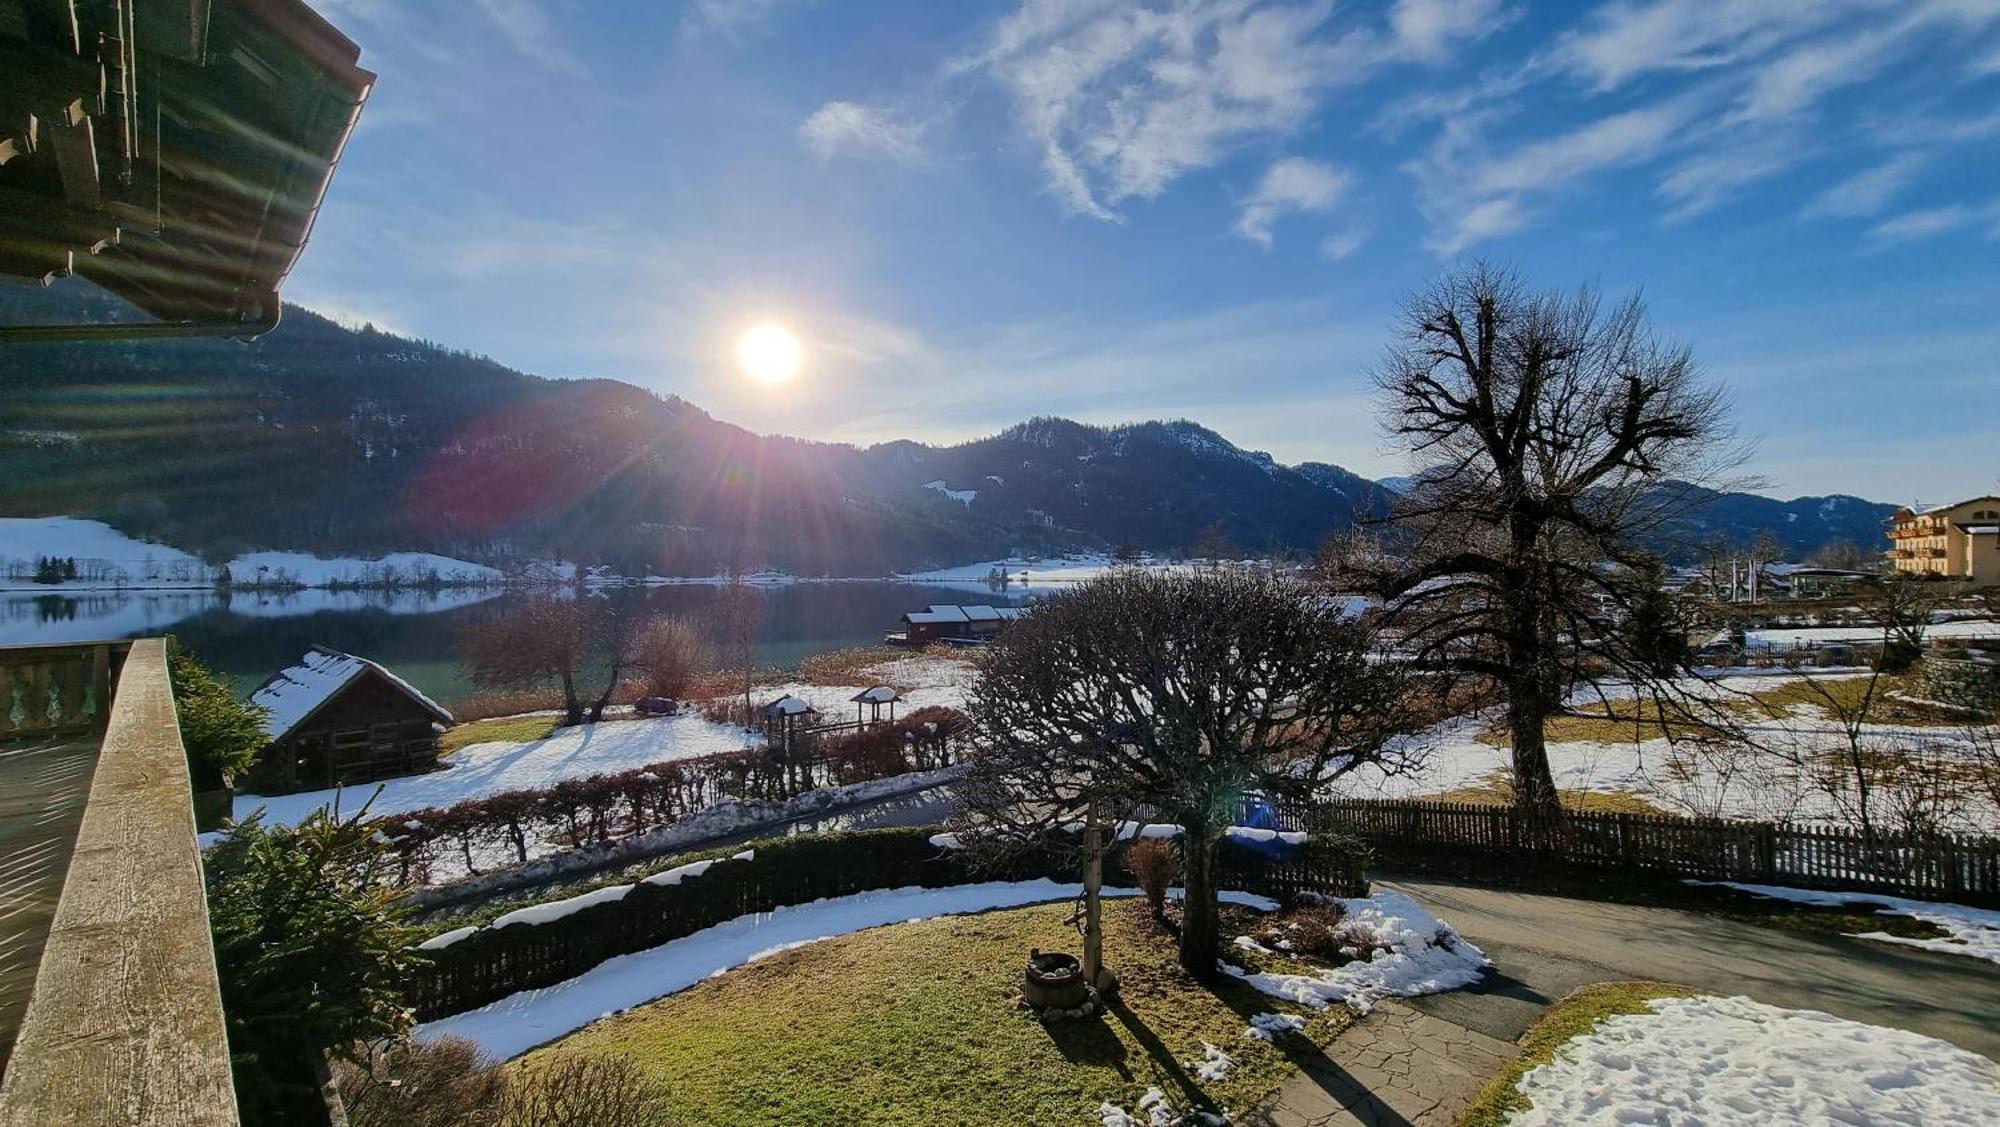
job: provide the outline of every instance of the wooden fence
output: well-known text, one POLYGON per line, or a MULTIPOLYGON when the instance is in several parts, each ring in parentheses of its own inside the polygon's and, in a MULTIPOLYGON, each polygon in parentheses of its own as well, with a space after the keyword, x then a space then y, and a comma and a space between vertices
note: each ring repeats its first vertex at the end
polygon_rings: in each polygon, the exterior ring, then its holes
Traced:
POLYGON ((1387 852, 1407 848, 1440 849, 1659 874, 1669 877, 1732 881, 1847 892, 1869 892, 1979 904, 2000 904, 2000 838, 1965 835, 1864 834, 1859 829, 1620 813, 1568 813, 1559 818, 1529 817, 1509 807, 1416 800, 1335 799, 1278 808, 1277 821, 1286 828, 1353 835, 1387 852))

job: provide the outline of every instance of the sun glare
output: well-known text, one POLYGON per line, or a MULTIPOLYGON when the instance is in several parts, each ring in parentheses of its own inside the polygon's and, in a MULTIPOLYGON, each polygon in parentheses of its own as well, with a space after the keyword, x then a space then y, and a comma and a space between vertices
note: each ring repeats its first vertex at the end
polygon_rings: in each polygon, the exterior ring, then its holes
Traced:
POLYGON ((797 337, 782 325, 766 322, 749 329, 739 339, 736 351, 738 364, 746 375, 757 382, 768 384, 782 383, 792 378, 803 364, 803 348, 797 337))

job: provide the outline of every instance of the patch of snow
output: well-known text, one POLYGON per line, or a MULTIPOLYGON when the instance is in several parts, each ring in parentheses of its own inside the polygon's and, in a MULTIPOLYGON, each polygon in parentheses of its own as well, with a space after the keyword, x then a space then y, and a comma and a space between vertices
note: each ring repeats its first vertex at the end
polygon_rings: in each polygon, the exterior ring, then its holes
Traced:
POLYGON ((1552 1061, 1526 1072, 1516 1087, 1532 1104, 1510 1121, 1518 1127, 1587 1123, 1901 1124, 1964 1127, 2000 1123, 2000 1065, 1938 1039, 1837 1018, 1822 1012, 1782 1009, 1741 997, 1654 998, 1647 1013, 1615 1016, 1561 1047, 1552 1061))
POLYGON ((1209 1082, 1218 1081, 1224 1078, 1234 1063, 1234 1059, 1216 1045, 1203 1040, 1203 1058, 1197 1062, 1189 1062, 1198 1079, 1209 1082))
POLYGON ((565 779, 626 770, 655 763, 739 750, 746 744, 742 729, 710 722, 696 713, 675 716, 602 722, 558 729, 547 737, 526 743, 492 742, 470 745, 442 760, 440 771, 388 780, 372 787, 336 788, 276 796, 238 794, 232 812, 238 822, 261 807, 267 825, 295 825, 317 810, 338 806, 351 813, 374 791, 372 815, 387 815, 452 804, 509 790, 543 788, 565 779))
POLYGON ((978 490, 955 490, 950 488, 944 478, 923 483, 923 488, 938 492, 967 506, 976 498, 978 490))
POLYGON ((430 938, 417 945, 418 950, 436 950, 448 947, 466 938, 480 929, 476 926, 465 926, 445 932, 430 938))
POLYGON ((496 929, 516 925, 538 925, 557 921, 584 909, 603 903, 622 901, 635 888, 634 884, 622 884, 598 889, 562 900, 533 904, 504 914, 492 921, 489 926, 496 929))
POLYGON ((325 558, 299 552, 261 551, 241 554, 227 564, 233 583, 240 586, 265 585, 319 587, 359 584, 390 586, 435 582, 448 585, 497 584, 506 578, 498 569, 432 553, 398 552, 375 558, 340 557, 325 558))
POLYGON ((700 876, 716 863, 712 858, 688 863, 644 877, 639 883, 664 886, 673 886, 681 884, 686 879, 700 876))
POLYGON ((170 546, 133 539, 102 521, 65 517, 34 518, 0 517, 0 585, 18 589, 47 591, 81 587, 211 587, 215 569, 192 554, 170 546), (32 583, 34 565, 41 556, 76 560, 78 567, 78 580, 48 585, 32 583))
POLYGON ((1298 1015, 1269 1012, 1252 1015, 1250 1025, 1243 1034, 1246 1038, 1269 1041, 1282 1034, 1300 1033, 1305 1027, 1308 1019, 1298 1015))
POLYGON ((1385 996, 1414 996, 1456 989, 1479 981, 1490 963, 1481 951, 1404 894, 1384 889, 1367 898, 1344 899, 1345 921, 1372 931, 1381 946, 1369 960, 1352 962, 1309 974, 1253 973, 1226 963, 1221 969, 1266 994, 1319 1009, 1337 1001, 1364 1013, 1385 996))
MULTIPOLYGON (((884 925, 1072 899, 1082 894, 1082 886, 1042 879, 1022 882, 989 882, 930 889, 913 887, 872 891, 745 915, 648 950, 615 957, 578 976, 552 986, 520 992, 483 1007, 420 1025, 415 1034, 426 1041, 456 1035, 472 1040, 497 1059, 509 1059, 609 1015, 678 992, 715 975, 792 947, 884 925)), ((1105 896, 1133 897, 1138 890, 1106 888, 1105 896)), ((1255 901, 1261 898, 1224 895, 1228 898, 1255 901)))
POLYGON ((1940 902, 1923 901, 1871 893, 1839 893, 1736 882, 1689 880, 1689 884, 1727 887, 1761 897, 1819 906, 1858 904, 1880 905, 1876 914, 1908 916, 1928 922, 1950 933, 1944 938, 1915 938, 1896 936, 1881 932, 1856 933, 1853 937, 1911 946, 2000 963, 2000 911, 1940 902))
MULTIPOLYGON (((1746 633, 1747 648, 1785 650, 1838 642, 1853 643, 1879 642, 1882 637, 1881 628, 1872 626, 1842 626, 1836 627, 1780 628, 1754 630, 1746 633)), ((2000 639, 2000 623, 1992 620, 1957 620, 1932 625, 1926 628, 1926 637, 1934 639, 2000 639)))

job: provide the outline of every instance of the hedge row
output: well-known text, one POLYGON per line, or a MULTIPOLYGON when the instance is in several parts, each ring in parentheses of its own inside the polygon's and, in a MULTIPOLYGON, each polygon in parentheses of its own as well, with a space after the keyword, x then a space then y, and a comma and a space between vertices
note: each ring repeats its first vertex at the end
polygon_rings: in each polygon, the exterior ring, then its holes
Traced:
MULTIPOLYGON (((420 1020, 428 1021, 482 1006, 520 991, 549 986, 579 975, 613 957, 651 948, 744 915, 817 900, 885 888, 936 887, 990 880, 1079 880, 1072 852, 1054 848, 1023 850, 996 868, 960 850, 939 849, 928 841, 933 829, 918 827, 758 840, 752 859, 716 864, 700 876, 671 885, 638 883, 622 898, 591 904, 557 920, 483 928, 448 946, 430 951, 431 961, 412 985, 409 1001, 420 1020)), ((1255 849, 1227 841, 1221 846, 1219 874, 1222 885, 1289 900, 1303 892, 1342 897, 1367 895, 1366 848, 1353 841, 1315 838, 1276 861, 1255 849)), ((1107 866, 1106 884, 1130 886, 1135 883, 1118 851, 1107 866)))
POLYGON ((726 800, 786 801, 816 787, 848 785, 949 766, 967 722, 962 712, 933 706, 915 711, 906 717, 818 740, 796 741, 791 748, 748 749, 652 764, 624 771, 563 780, 545 788, 506 791, 476 799, 384 817, 377 825, 397 861, 400 884, 426 883, 440 856, 456 855, 469 873, 480 873, 480 860, 498 852, 515 864, 528 861, 534 844, 551 840, 567 848, 597 843, 671 824, 726 800))

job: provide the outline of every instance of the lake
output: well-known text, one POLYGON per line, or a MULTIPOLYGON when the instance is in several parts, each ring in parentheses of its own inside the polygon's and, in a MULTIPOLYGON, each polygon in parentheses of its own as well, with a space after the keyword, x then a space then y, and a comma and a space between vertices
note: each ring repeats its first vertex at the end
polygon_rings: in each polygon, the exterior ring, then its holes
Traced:
MULTIPOLYGON (((451 589, 436 591, 300 591, 220 594, 209 590, 0 592, 0 645, 109 639, 172 633, 224 676, 243 694, 317 643, 380 661, 435 698, 450 699, 473 691, 459 667, 455 641, 462 626, 506 613, 526 595, 519 590, 451 589)), ((763 608, 757 660, 763 666, 791 666, 816 653, 878 642, 904 612, 932 603, 1020 604, 1028 598, 1019 588, 1003 594, 975 582, 947 586, 884 581, 841 581, 755 587, 763 608)), ((643 605, 647 610, 708 620, 722 587, 688 583, 674 586, 608 588, 601 596, 643 605)))

